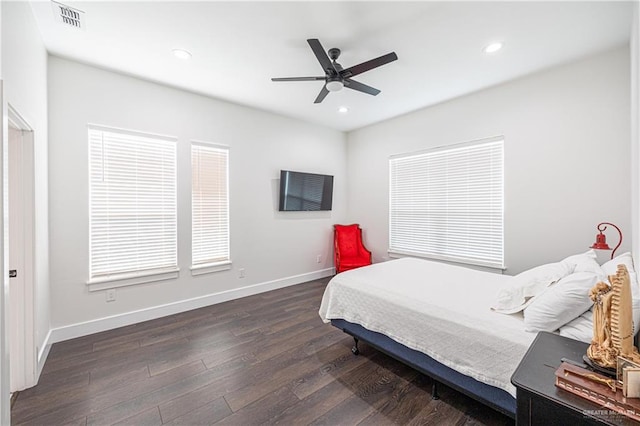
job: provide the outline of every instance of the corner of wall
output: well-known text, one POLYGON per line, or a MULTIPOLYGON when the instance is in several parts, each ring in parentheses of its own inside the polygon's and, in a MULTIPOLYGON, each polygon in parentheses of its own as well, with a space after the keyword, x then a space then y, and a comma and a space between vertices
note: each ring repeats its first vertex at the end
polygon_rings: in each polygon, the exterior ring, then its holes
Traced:
POLYGON ((52 329, 49 330, 41 346, 37 352, 35 379, 36 383, 38 382, 46 361, 52 345, 52 329))
POLYGON ((640 3, 635 2, 632 23, 632 28, 630 40, 630 58, 631 68, 630 72, 631 86, 631 141, 631 161, 632 181, 631 188, 632 192, 631 196, 632 206, 631 210, 632 240, 632 251, 636 269, 640 264, 640 151, 640 40, 640 3))

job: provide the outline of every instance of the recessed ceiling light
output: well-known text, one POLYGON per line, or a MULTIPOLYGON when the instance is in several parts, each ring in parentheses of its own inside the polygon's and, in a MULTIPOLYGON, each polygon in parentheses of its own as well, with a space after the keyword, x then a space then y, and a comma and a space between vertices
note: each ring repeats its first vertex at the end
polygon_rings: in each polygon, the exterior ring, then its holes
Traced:
POLYGON ((494 53, 500 50, 505 45, 501 42, 495 42, 488 45, 483 48, 483 52, 488 54, 493 53, 494 53))
POLYGON ((192 56, 193 55, 189 52, 183 49, 173 49, 173 51, 172 51, 174 56, 180 59, 187 60, 191 58, 192 56))
POLYGON ((349 111, 348 107, 344 106, 342 106, 338 108, 338 112, 344 114, 345 114, 349 111))

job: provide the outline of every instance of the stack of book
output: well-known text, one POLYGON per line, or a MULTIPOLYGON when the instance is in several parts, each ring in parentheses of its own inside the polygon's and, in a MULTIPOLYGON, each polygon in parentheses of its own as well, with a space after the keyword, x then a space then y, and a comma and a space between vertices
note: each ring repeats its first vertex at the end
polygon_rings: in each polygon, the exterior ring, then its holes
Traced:
MULTIPOLYGON (((640 398, 627 397, 623 391, 622 384, 615 379, 597 373, 562 361, 560 367, 555 371, 556 381, 556 386, 567 391, 593 402, 606 409, 611 410, 638 421, 640 421, 640 398)), ((631 391, 635 392, 633 385, 631 391)))

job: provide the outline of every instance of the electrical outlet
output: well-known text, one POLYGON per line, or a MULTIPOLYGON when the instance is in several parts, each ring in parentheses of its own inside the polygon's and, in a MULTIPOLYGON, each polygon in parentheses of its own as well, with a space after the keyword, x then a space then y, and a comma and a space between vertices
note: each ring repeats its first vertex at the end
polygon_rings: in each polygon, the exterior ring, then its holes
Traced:
POLYGON ((316 260, 317 263, 321 263, 322 261, 322 255, 318 254, 316 260))
POLYGON ((106 301, 108 302, 112 302, 116 300, 116 290, 114 289, 108 289, 106 292, 106 301))
POLYGON ((243 268, 241 268, 238 270, 239 274, 239 278, 245 278, 245 269, 243 268))

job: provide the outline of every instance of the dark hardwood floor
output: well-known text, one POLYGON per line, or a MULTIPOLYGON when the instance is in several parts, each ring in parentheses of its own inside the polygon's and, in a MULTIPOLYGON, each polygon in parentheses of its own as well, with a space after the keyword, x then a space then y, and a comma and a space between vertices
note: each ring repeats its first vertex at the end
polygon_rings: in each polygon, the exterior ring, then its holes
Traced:
POLYGON ((80 338, 53 345, 38 386, 19 393, 12 410, 12 424, 57 425, 174 425, 221 424, 236 425, 273 424, 296 425, 416 424, 487 425, 512 425, 510 419, 442 385, 439 400, 430 399, 431 380, 363 343, 359 357, 351 354, 352 338, 320 320, 317 312, 328 278, 80 338))

